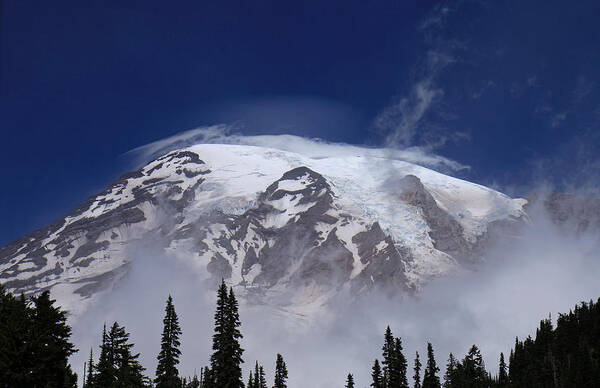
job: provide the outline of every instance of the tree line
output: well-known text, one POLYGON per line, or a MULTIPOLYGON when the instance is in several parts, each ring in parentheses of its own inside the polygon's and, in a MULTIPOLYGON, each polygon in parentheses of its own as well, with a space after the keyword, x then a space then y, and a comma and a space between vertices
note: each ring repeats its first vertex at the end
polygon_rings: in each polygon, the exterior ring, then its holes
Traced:
MULTIPOLYGON (((421 356, 417 351, 410 370, 400 337, 395 337, 388 325, 383 336, 381 355, 370 366, 371 388, 500 388, 541 387, 563 388, 600 386, 600 299, 579 304, 567 314, 560 314, 554 329, 550 318, 541 321, 534 338, 517 339, 506 363, 503 352, 499 358, 498 372, 494 375, 487 371, 479 348, 474 344, 461 360, 450 353, 442 376, 431 343, 427 343, 426 360, 421 361, 421 356)), ((281 354, 276 354, 273 386, 267 383, 263 366, 256 361, 245 380, 242 373, 243 355, 241 325, 236 297, 232 288, 228 288, 223 280, 217 292, 212 349, 209 364, 200 369, 200 374, 190 377, 180 376, 178 369, 182 331, 172 297, 167 297, 160 351, 157 356, 158 364, 153 379, 147 376, 125 328, 116 321, 109 326, 104 325, 97 360, 91 349, 83 379, 83 388, 134 388, 138 387, 181 388, 287 388, 288 372, 287 366, 281 354)), ((0 285, 0 388, 27 387, 77 387, 77 377, 68 363, 68 357, 79 350, 70 341, 71 329, 66 322, 66 312, 55 306, 48 290, 28 299, 23 296, 15 297, 0 285)), ((345 382, 339 383, 347 388, 355 388, 354 374, 348 373, 345 382)))

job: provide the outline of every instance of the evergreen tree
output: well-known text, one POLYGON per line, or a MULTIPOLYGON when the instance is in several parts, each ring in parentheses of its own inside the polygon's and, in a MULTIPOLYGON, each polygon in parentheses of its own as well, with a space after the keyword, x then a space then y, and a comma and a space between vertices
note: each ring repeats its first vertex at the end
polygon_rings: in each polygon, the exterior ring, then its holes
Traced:
POLYGON ((38 296, 32 298, 34 309, 32 326, 34 347, 33 348, 32 357, 36 362, 33 369, 34 381, 34 386, 76 387, 77 377, 68 364, 68 357, 78 351, 70 341, 71 329, 66 323, 67 317, 66 312, 54 306, 55 300, 50 299, 50 291, 44 291, 38 296))
POLYGON ((129 333, 126 332, 124 327, 120 326, 115 321, 109 333, 109 339, 114 357, 115 368, 117 372, 116 376, 119 387, 144 387, 146 378, 143 374, 144 369, 138 361, 139 354, 132 354, 133 343, 129 343, 129 333))
POLYGON ((69 340, 71 329, 66 323, 66 312, 55 306, 48 291, 42 292, 39 296, 33 297, 28 302, 22 294, 20 298, 15 298, 0 285, 0 386, 39 386, 76 387, 76 374, 72 372, 67 360, 70 355, 77 351, 69 340))
POLYGON ((93 356, 93 351, 94 350, 90 349, 90 354, 88 362, 88 369, 87 376, 84 376, 85 380, 85 387, 89 388, 93 388, 94 371, 93 356))
POLYGON ((268 388, 264 371, 263 366, 259 366, 259 374, 257 379, 258 383, 258 384, 257 388, 268 388))
POLYGON ((257 361, 255 363, 254 383, 254 384, 253 388, 260 388, 260 376, 259 378, 260 372, 260 367, 257 361))
POLYGON ((349 373, 347 376, 346 384, 345 387, 348 388, 354 388, 355 386, 353 375, 349 373))
POLYGON ((446 388, 454 388, 458 387, 457 383, 456 374, 456 366, 457 362, 452 353, 450 353, 447 365, 446 366, 446 371, 444 377, 444 382, 443 386, 446 388))
POLYGON ((409 388, 408 380, 407 375, 407 361, 405 357, 402 352, 403 349, 400 336, 395 339, 395 349, 394 360, 395 364, 394 369, 397 377, 396 387, 401 388, 409 388))
POLYGON ((179 337, 182 333, 179 324, 177 315, 173 303, 172 297, 169 294, 165 311, 165 316, 163 320, 163 332, 161 342, 161 350, 158 356, 158 362, 155 382, 157 388, 178 388, 181 384, 177 367, 181 353, 179 349, 180 343, 179 337))
POLYGON ((115 321, 109 332, 106 332, 106 326, 104 326, 100 357, 93 380, 93 387, 112 388, 128 388, 143 387, 147 385, 148 380, 143 374, 144 369, 140 364, 138 360, 139 354, 132 354, 131 350, 134 345, 129 342, 129 333, 126 332, 124 327, 119 326, 115 321))
POLYGON ((508 386, 509 381, 507 371, 507 365, 506 365, 503 353, 501 353, 500 356, 499 369, 498 382, 498 386, 500 387, 504 387, 508 386))
POLYGON ((421 388, 421 382, 420 373, 422 365, 419 355, 418 351, 417 350, 416 355, 414 362, 414 370, 415 374, 413 376, 414 383, 413 388, 421 388))
POLYGON ((108 336, 106 329, 106 324, 103 325, 102 342, 100 346, 100 354, 98 362, 95 368, 95 373, 93 374, 92 385, 94 387, 109 387, 114 385, 115 381, 116 371, 114 363, 114 353, 109 343, 108 336))
POLYGON ((249 386, 246 388, 268 388, 267 385, 263 366, 261 365, 256 361, 255 366, 254 373, 253 377, 251 371, 251 381, 252 385, 251 386, 249 381, 249 386))
POLYGON ((195 374, 190 383, 188 388, 200 388, 200 382, 198 378, 197 374, 195 374))
POLYGON ((0 387, 4 388, 32 386, 32 372, 34 360, 30 357, 32 332, 31 325, 32 309, 28 305, 23 295, 19 298, 15 297, 0 285, 0 387))
POLYGON ((230 350, 229 355, 231 364, 229 368, 230 372, 230 379, 232 382, 232 388, 237 387, 243 387, 242 376, 242 370, 240 366, 243 362, 242 356, 243 350, 240 345, 239 340, 243 337, 239 329, 241 325, 238 309, 238 303, 232 288, 230 288, 227 304, 228 326, 228 331, 227 331, 230 343, 230 350))
POLYGON ((0 285, 0 387, 75 387, 77 378, 68 363, 68 357, 77 351, 69 340, 71 333, 71 328, 66 322, 66 312, 55 306, 49 292, 45 291, 27 301, 25 297, 16 298, 0 285))
POLYGON ((386 331, 384 337, 384 344, 382 348, 382 361, 384 376, 384 387, 389 388, 396 388, 398 384, 399 377, 396 369, 397 365, 396 358, 396 348, 395 339, 393 335, 389 326, 387 326, 386 331))
POLYGON ((275 375, 274 380, 274 384, 273 388, 287 388, 286 382, 288 377, 288 373, 286 364, 281 354, 277 354, 276 361, 275 375))
POLYGON ((255 388, 255 386, 252 371, 250 371, 249 377, 247 385, 247 388, 255 388))
POLYGON ((215 382, 217 383, 224 384, 227 379, 226 372, 226 359, 228 346, 227 342, 227 302, 228 298, 227 293, 227 288, 223 280, 217 292, 217 305, 214 317, 215 323, 213 339, 213 349, 214 351, 211 357, 211 369, 215 376, 215 382))
POLYGON ((459 379, 461 383, 461 387, 470 388, 486 388, 489 384, 489 380, 480 351, 476 345, 473 345, 458 368, 459 372, 459 379))
POLYGON ((372 372, 371 374, 372 378, 372 382, 370 386, 374 388, 383 388, 383 378, 382 373, 378 359, 376 359, 372 368, 372 372))
POLYGON ((427 357, 428 355, 427 364, 424 373, 422 388, 440 388, 441 386, 439 378, 437 375, 439 369, 436 364, 432 345, 428 342, 427 349, 427 357))
POLYGON ((212 372, 209 367, 205 367, 203 372, 201 372, 201 388, 216 388, 214 381, 214 378, 212 372))
POLYGON ((188 380, 189 379, 184 377, 181 381, 181 387, 184 388, 202 388, 202 379, 197 378, 199 377, 195 373, 193 377, 188 380))
POLYGON ((243 362, 242 357, 243 350, 238 342, 242 337, 239 327, 241 324, 239 319, 238 304, 232 289, 227 292, 227 288, 223 280, 217 294, 217 306, 214 318, 215 320, 215 333, 213 336, 213 353, 211 357, 211 372, 214 385, 220 388, 238 388, 243 387, 242 372, 240 365, 243 362))

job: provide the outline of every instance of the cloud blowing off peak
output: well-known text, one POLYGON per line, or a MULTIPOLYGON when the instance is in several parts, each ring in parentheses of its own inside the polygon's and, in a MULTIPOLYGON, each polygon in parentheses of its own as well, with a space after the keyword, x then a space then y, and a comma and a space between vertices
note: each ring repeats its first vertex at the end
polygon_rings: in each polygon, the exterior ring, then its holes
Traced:
POLYGON ((127 155, 133 157, 137 165, 142 164, 174 150, 188 147, 198 144, 224 144, 245 145, 269 148, 296 153, 311 158, 317 159, 329 157, 359 156, 400 160, 449 173, 469 169, 469 167, 451 159, 429 152, 425 147, 408 146, 404 148, 390 147, 371 147, 341 143, 330 142, 317 138, 309 138, 293 135, 260 135, 250 136, 239 133, 240 126, 221 124, 192 129, 136 148, 128 152, 127 155))

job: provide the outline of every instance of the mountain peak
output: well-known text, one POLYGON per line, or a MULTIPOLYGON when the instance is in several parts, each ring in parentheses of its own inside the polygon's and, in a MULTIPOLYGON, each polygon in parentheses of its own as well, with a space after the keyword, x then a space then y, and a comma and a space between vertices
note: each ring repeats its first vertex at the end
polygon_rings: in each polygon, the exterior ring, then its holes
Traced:
POLYGON ((295 153, 254 146, 205 144, 174 151, 160 157, 134 172, 125 174, 61 220, 0 249, 0 280, 12 291, 30 293, 45 289, 61 290, 57 297, 77 315, 103 290, 108 290, 126 274, 132 260, 142 260, 131 255, 132 245, 151 241, 159 251, 174 253, 200 268, 198 275, 200 281, 215 282, 224 278, 253 302, 296 306, 310 304, 345 290, 355 294, 378 288, 391 293, 418 291, 431 277, 442 275, 464 262, 477 262, 480 242, 486 240, 487 226, 497 222, 517 222, 524 214, 521 203, 493 190, 402 161, 356 155, 311 158, 295 153))

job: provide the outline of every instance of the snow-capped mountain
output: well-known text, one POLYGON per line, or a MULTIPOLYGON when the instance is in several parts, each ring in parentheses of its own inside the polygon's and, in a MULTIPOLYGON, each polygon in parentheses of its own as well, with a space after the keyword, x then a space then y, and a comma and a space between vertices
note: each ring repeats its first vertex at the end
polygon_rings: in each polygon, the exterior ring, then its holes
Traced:
POLYGON ((494 190, 458 179, 409 163, 380 156, 353 155, 313 158, 290 152, 256 146, 204 144, 168 153, 135 172, 126 174, 61 220, 25 236, 0 249, 0 280, 10 291, 30 293, 49 288, 58 301, 76 314, 84 310, 99 292, 109 289, 125 275, 132 260, 144 260, 135 254, 136 248, 149 241, 163 253, 188 261, 197 268, 202 281, 218 281, 222 278, 242 291, 247 300, 268 303, 273 295, 289 295, 277 301, 293 306, 304 303, 321 303, 341 290, 359 294, 377 288, 390 293, 418 291, 430 278, 479 261, 489 240, 525 219, 524 200, 510 198, 494 190))

